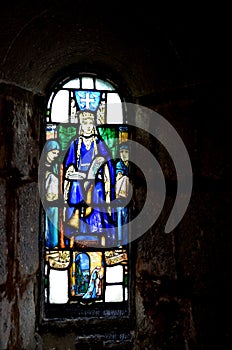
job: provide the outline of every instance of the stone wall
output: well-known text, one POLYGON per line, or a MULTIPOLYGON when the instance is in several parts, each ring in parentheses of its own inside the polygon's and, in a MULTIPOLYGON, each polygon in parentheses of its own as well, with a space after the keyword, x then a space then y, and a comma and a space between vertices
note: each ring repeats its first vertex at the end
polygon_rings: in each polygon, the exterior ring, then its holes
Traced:
POLYGON ((0 143, 1 147, 0 178, 1 207, 0 212, 0 245, 1 249, 0 266, 1 295, 0 336, 0 349, 35 349, 36 314, 37 306, 39 266, 39 213, 40 205, 37 184, 37 167, 40 151, 40 126, 41 114, 35 96, 18 88, 0 85, 0 116, 1 134, 0 143))
POLYGON ((136 305, 136 330, 135 349, 168 349, 210 349, 215 346, 219 348, 227 348, 231 342, 231 320, 225 320, 224 314, 231 304, 229 295, 231 290, 227 283, 231 279, 230 258, 231 241, 230 236, 230 222, 228 210, 231 205, 231 187, 229 177, 231 170, 229 163, 230 151, 227 146, 230 142, 229 129, 225 130, 231 109, 228 97, 228 89, 213 85, 203 84, 196 88, 190 87, 184 91, 176 91, 160 98, 150 95, 141 99, 140 103, 155 110, 168 120, 175 128, 184 142, 191 160, 193 175, 193 185, 192 196, 186 212, 182 220, 173 232, 165 235, 163 226, 167 219, 171 209, 175 195, 173 184, 175 177, 175 171, 168 155, 163 148, 158 146, 154 153, 162 166, 167 186, 167 199, 161 216, 153 228, 146 233, 138 243, 137 250, 135 295, 136 305))

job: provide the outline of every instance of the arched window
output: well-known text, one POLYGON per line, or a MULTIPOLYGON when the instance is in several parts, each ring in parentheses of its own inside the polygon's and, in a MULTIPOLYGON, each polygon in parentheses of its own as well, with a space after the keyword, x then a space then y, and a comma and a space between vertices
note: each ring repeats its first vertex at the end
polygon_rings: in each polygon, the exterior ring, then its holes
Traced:
POLYGON ((127 142, 130 138, 130 131, 126 122, 126 112, 123 107, 122 98, 114 85, 97 77, 85 74, 69 79, 64 80, 55 87, 48 100, 46 118, 46 140, 40 163, 40 192, 44 209, 44 225, 43 229, 44 253, 44 285, 45 317, 52 317, 63 316, 67 317, 95 315, 101 316, 113 314, 126 315, 128 311, 129 251, 129 231, 128 227, 130 212, 128 203, 129 193, 129 148, 127 142))

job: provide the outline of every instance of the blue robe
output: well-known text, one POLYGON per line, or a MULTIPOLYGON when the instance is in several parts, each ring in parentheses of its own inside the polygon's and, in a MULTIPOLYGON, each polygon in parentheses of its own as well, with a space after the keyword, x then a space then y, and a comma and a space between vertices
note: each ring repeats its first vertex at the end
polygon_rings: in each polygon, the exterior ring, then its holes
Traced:
MULTIPOLYGON (((93 140, 88 151, 83 141, 82 142, 80 152, 80 156, 77 165, 77 148, 79 139, 73 140, 65 157, 64 162, 64 177, 67 170, 72 164, 74 166, 75 170, 86 174, 86 178, 79 180, 67 180, 70 181, 70 186, 68 195, 67 222, 77 208, 85 213, 80 219, 79 233, 83 235, 84 234, 94 233, 99 234, 105 229, 114 227, 113 216, 108 214, 105 210, 101 212, 101 206, 106 206, 105 203, 106 196, 104 182, 104 172, 103 167, 100 167, 96 175, 95 179, 88 179, 88 173, 93 161, 95 157, 103 156, 109 168, 110 182, 111 183, 110 190, 110 200, 115 200, 115 177, 114 164, 109 150, 103 140, 97 137, 96 140, 97 150, 97 154, 95 154, 94 144, 93 140), (91 199, 93 208, 86 203, 87 195, 87 191, 91 189, 91 199), (87 208, 92 211, 86 215, 87 211, 87 208), (84 186, 85 183, 86 189, 84 186)), ((109 239, 114 240, 111 229, 111 234, 109 239)), ((67 231, 69 235, 73 233, 67 231)))
MULTIPOLYGON (((129 210, 127 206, 125 206, 125 200, 124 198, 119 196, 117 199, 117 205, 118 203, 117 210, 117 217, 118 235, 117 240, 118 238, 118 243, 125 244, 129 243, 128 242, 128 231, 129 215, 129 210)), ((118 175, 118 173, 122 173, 122 177, 123 176, 129 177, 129 167, 120 159, 116 164, 116 175, 118 175)))

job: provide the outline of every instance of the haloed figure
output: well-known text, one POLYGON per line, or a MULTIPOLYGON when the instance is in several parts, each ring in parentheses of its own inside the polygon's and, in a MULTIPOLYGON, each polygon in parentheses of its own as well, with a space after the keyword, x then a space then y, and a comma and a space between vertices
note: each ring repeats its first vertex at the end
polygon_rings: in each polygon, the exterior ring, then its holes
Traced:
POLYGON ((45 166, 45 197, 47 205, 46 208, 46 245, 49 249, 58 246, 58 207, 56 206, 59 194, 59 187, 58 168, 58 164, 56 161, 59 155, 60 151, 60 144, 55 140, 48 140, 45 146, 46 153, 45 166))
MULTIPOLYGON (((95 125, 96 121, 96 117, 94 112, 87 110, 79 111, 79 117, 80 127, 79 136, 72 141, 64 160, 64 199, 67 204, 66 211, 66 222, 65 233, 66 237, 75 237, 75 241, 88 240, 94 242, 103 246, 105 244, 103 230, 109 228, 113 228, 112 213, 106 210, 107 206, 114 197, 114 173, 113 162, 108 148, 97 132, 95 125)), ((107 244, 113 244, 115 239, 111 229, 107 244)))

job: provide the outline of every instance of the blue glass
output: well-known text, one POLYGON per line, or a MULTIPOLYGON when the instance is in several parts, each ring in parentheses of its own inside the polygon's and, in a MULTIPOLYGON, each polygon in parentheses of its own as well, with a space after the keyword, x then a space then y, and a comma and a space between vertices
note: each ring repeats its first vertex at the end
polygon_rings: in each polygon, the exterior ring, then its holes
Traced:
POLYGON ((128 232, 129 214, 129 210, 126 204, 129 192, 129 149, 127 144, 128 143, 124 142, 119 145, 120 160, 116 162, 115 170, 116 168, 116 187, 117 209, 117 215, 118 237, 118 242, 122 244, 128 244, 128 232))
POLYGON ((106 144, 98 133, 95 127, 95 116, 93 112, 83 112, 80 114, 81 124, 79 136, 72 141, 64 159, 63 165, 64 169, 64 185, 65 191, 64 196, 67 203, 65 235, 71 237, 79 234, 92 233, 96 233, 101 234, 105 228, 112 228, 107 244, 113 245, 116 243, 114 234, 115 222, 114 213, 109 214, 106 210, 102 210, 105 206, 106 198, 108 198, 109 202, 115 199, 115 175, 114 162, 110 151, 106 144), (106 189, 106 173, 105 164, 107 164, 108 170, 108 192, 106 189))
POLYGON ((47 208, 46 219, 46 227, 45 232, 46 246, 47 248, 51 248, 58 247, 58 208, 56 207, 49 207, 47 208))
POLYGON ((94 269, 91 274, 89 284, 87 291, 83 296, 83 299, 88 299, 97 298, 99 297, 101 292, 101 288, 99 272, 101 269, 101 267, 99 266, 95 268, 94 269))
POLYGON ((101 96, 101 92, 89 91, 75 91, 75 96, 80 110, 83 110, 88 109, 94 111, 98 108, 101 96))
POLYGON ((76 255, 75 262, 75 295, 83 295, 87 292, 89 284, 90 276, 90 261, 89 256, 85 253, 81 253, 76 255))

